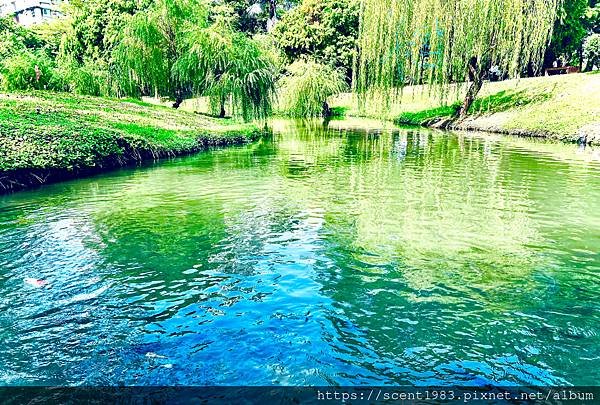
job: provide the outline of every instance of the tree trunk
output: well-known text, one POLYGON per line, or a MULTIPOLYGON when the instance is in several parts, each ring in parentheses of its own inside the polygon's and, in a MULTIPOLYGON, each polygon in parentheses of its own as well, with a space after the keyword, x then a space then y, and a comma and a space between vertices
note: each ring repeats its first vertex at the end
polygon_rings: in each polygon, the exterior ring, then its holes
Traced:
POLYGON ((220 109, 219 118, 225 118, 226 113, 225 108, 225 99, 223 98, 221 98, 220 105, 220 109))
POLYGON ((531 78, 536 76, 533 63, 531 62, 529 62, 527 66, 527 76, 531 78))
POLYGON ((269 18, 272 19, 276 17, 277 1, 275 0, 270 0, 269 3, 269 18))
POLYGON ((459 118, 465 118, 477 95, 481 89, 483 84, 483 69, 479 65, 476 58, 471 58, 469 65, 469 70, 468 74, 470 83, 468 90, 459 113, 459 118))
POLYGON ((322 116, 325 118, 329 118, 331 115, 331 110, 327 102, 328 101, 324 101, 322 107, 322 116))
POLYGON ((177 97, 176 97, 175 101, 172 106, 175 109, 179 108, 182 102, 183 102, 183 98, 179 96, 177 97))

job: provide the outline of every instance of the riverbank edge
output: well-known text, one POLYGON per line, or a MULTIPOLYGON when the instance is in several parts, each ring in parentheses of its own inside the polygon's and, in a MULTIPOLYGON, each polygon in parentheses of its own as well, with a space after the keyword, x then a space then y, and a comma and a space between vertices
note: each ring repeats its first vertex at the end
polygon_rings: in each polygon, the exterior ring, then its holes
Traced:
POLYGON ((331 99, 330 106, 347 116, 371 118, 385 117, 394 124, 429 127, 452 130, 467 130, 522 137, 541 138, 561 142, 600 145, 600 71, 595 72, 513 79, 495 82, 485 82, 466 118, 460 119, 455 115, 462 105, 463 83, 459 83, 449 89, 447 96, 443 101, 431 91, 431 87, 426 85, 405 86, 401 93, 393 96, 383 106, 379 97, 372 100, 366 99, 358 107, 356 97, 351 93, 343 93, 331 99))
POLYGON ((32 189, 45 185, 74 179, 87 177, 125 167, 137 166, 147 162, 189 155, 216 147, 241 145, 254 142, 267 133, 266 129, 262 130, 257 128, 246 131, 238 131, 229 133, 212 135, 206 134, 199 135, 196 139, 196 144, 191 148, 176 150, 157 150, 150 147, 136 147, 124 138, 118 139, 118 144, 122 149, 122 153, 110 155, 96 162, 91 166, 83 166, 72 169, 62 168, 28 168, 4 171, 0 171, 0 195, 32 189))
POLYGON ((425 120, 421 122, 416 122, 408 119, 398 118, 392 120, 396 125, 407 125, 449 130, 474 131, 521 137, 536 138, 542 138, 559 142, 583 144, 593 146, 600 146, 600 123, 593 125, 581 128, 579 132, 575 134, 557 134, 549 132, 536 130, 531 130, 520 128, 506 128, 494 123, 490 116, 468 116, 464 118, 444 117, 438 117, 425 120))

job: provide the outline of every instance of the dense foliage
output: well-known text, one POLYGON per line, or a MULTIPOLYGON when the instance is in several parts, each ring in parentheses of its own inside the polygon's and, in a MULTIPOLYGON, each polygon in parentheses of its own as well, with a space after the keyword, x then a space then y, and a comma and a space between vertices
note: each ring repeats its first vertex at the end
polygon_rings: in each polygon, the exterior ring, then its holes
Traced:
POLYGON ((40 47, 42 45, 40 39, 31 31, 17 24, 11 18, 8 17, 4 18, 0 18, 0 61, 15 54, 24 51, 40 47))
POLYGON ((298 60, 290 65, 287 69, 287 74, 282 80, 280 95, 280 109, 284 114, 295 117, 306 117, 327 116, 330 114, 329 107, 327 100, 330 96, 338 94, 346 89, 346 84, 342 72, 328 65, 319 63, 309 60, 298 60))
POLYGON ((304 0, 301 5, 287 13, 273 31, 274 40, 284 52, 290 62, 305 56, 311 56, 320 62, 329 64, 343 71, 350 83, 353 61, 355 55, 359 24, 359 2, 355 0, 304 0))
POLYGON ((121 33, 135 13, 145 10, 154 2, 150 0, 71 0, 67 10, 70 20, 69 45, 73 54, 81 61, 85 58, 94 60, 101 58, 108 62, 112 50, 120 41, 121 33))
POLYGON ((480 88, 484 74, 492 66, 514 77, 527 70, 538 71, 554 25, 553 44, 545 59, 590 60, 588 68, 594 64, 594 40, 590 39, 585 52, 582 45, 585 37, 596 30, 598 17, 596 0, 574 0, 563 4, 561 0, 462 0, 451 2, 440 0, 305 0, 296 6, 296 0, 226 0, 219 2, 198 0, 72 0, 65 10, 68 17, 26 29, 7 19, 0 20, 0 87, 7 90, 45 89, 100 96, 127 97, 153 96, 172 100, 177 108, 187 97, 208 96, 214 114, 223 117, 230 113, 248 119, 264 117, 271 113, 276 84, 280 83, 281 104, 288 115, 320 115, 328 97, 341 91, 353 81, 356 92, 379 100, 382 107, 389 101, 388 90, 400 88, 406 84, 433 84, 443 100, 451 82, 471 81, 462 110, 466 111, 480 88))
POLYGON ((359 46, 360 50, 356 90, 361 94, 371 93, 381 97, 382 104, 387 103, 388 98, 385 92, 408 83, 423 83, 437 86, 439 96, 444 97, 450 83, 467 79, 470 83, 460 114, 466 114, 482 84, 483 75, 490 66, 494 66, 514 77, 518 76, 528 64, 539 67, 549 39, 560 0, 526 0, 526 8, 523 0, 458 0, 450 2, 443 0, 363 0, 359 46))
POLYGON ((259 43, 236 29, 238 23, 235 11, 229 6, 209 4, 201 0, 162 0, 154 1, 110 0, 103 2, 92 0, 71 2, 68 18, 35 27, 35 32, 16 25, 11 21, 3 19, 0 28, 0 53, 5 56, 0 64, 2 87, 8 90, 42 89, 68 91, 81 94, 137 97, 145 95, 170 98, 177 108, 186 97, 208 95, 217 112, 224 117, 226 104, 232 107, 232 112, 248 119, 265 117, 270 114, 277 71, 271 54, 259 43))
POLYGON ((587 62, 587 66, 590 71, 594 67, 600 69, 600 34, 593 34, 586 38, 583 48, 583 55, 587 62))
POLYGON ((600 0, 590 0, 590 7, 588 8, 584 17, 584 24, 588 32, 600 34, 600 0))
POLYGON ((587 31, 584 25, 584 17, 588 9, 588 0, 571 0, 563 2, 558 12, 558 17, 554 25, 553 34, 552 39, 545 56, 545 66, 549 67, 557 58, 563 58, 563 63, 568 64, 574 61, 577 57, 577 53, 581 46, 583 39, 586 35, 587 31))
POLYGON ((235 28, 240 31, 245 33, 252 34, 265 33, 271 30, 277 21, 280 15, 295 5, 296 0, 286 0, 282 1, 272 0, 225 0, 224 4, 231 8, 235 16, 235 28))
POLYGON ((56 86, 52 62, 47 55, 39 51, 25 51, 5 59, 2 63, 2 79, 3 87, 7 90, 19 90, 23 89, 28 90, 37 90, 54 89, 56 86))
POLYGON ((207 25, 207 11, 203 4, 195 0, 159 0, 151 7, 134 15, 125 28, 119 43, 114 50, 115 65, 118 70, 117 75, 126 85, 122 87, 126 94, 135 96, 139 94, 153 94, 157 96, 167 96, 174 100, 177 108, 189 91, 189 84, 182 82, 176 73, 174 67, 178 60, 184 56, 188 50, 188 34, 194 30, 201 29, 207 25))
POLYGON ((53 69, 54 63, 46 48, 45 43, 40 37, 30 30, 18 25, 10 18, 0 19, 0 81, 1 87, 7 90, 30 89, 54 89, 58 85, 53 69))
POLYGON ((552 40, 546 52, 544 62, 544 67, 551 67, 556 60, 565 65, 575 65, 580 67, 584 67, 583 44, 587 36, 595 32, 600 34, 600 5, 597 0, 570 0, 563 2, 558 12, 557 18, 554 26, 552 40))
POLYGON ((206 29, 197 31, 194 36, 189 39, 191 42, 189 50, 177 63, 176 69, 181 79, 194 84, 197 92, 210 96, 212 110, 223 118, 226 114, 225 108, 227 103, 231 104, 234 112, 238 112, 245 118, 255 117, 259 118, 267 116, 271 111, 272 99, 275 89, 274 81, 276 72, 273 62, 262 50, 258 43, 242 34, 233 30, 228 21, 221 19, 206 29))

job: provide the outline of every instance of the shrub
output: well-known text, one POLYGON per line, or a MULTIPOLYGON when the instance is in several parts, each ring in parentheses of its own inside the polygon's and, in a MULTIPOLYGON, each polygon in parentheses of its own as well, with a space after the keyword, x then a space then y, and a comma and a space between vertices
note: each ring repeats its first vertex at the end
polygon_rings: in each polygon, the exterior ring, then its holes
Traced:
POLYGON ((100 96, 107 96, 112 95, 111 89, 109 85, 109 76, 108 71, 103 63, 99 61, 86 60, 82 65, 73 60, 67 60, 60 63, 59 76, 64 90, 83 95, 100 96))

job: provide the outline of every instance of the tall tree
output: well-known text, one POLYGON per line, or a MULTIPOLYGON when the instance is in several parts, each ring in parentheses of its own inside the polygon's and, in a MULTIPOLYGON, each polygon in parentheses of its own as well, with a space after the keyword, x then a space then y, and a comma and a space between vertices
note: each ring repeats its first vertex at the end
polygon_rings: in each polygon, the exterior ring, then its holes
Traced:
POLYGON ((309 59, 300 59, 288 66, 286 75, 281 79, 280 98, 280 108, 284 114, 294 117, 311 117, 322 116, 326 118, 332 114, 327 101, 329 97, 336 95, 346 90, 347 86, 342 72, 326 64, 321 64, 309 59))
POLYGON ((72 56, 81 61, 85 59, 97 59, 102 58, 107 61, 114 46, 118 44, 118 38, 133 14, 146 9, 151 5, 152 0, 70 0, 65 7, 65 11, 69 17, 70 29, 68 41, 72 52, 72 56))
POLYGON ((159 0, 146 11, 137 13, 128 24, 114 53, 116 71, 130 83, 130 93, 152 94, 169 97, 175 100, 173 107, 177 108, 187 96, 209 95, 212 106, 217 106, 219 115, 224 118, 226 104, 232 105, 235 114, 239 114, 245 119, 262 118, 270 113, 274 88, 275 69, 273 63, 263 52, 258 43, 233 28, 235 17, 230 7, 224 6, 205 7, 199 0, 159 0))
POLYGON ((284 52, 290 62, 309 56, 343 71, 349 84, 352 76, 352 67, 355 54, 359 23, 359 2, 355 0, 303 0, 302 4, 285 14, 272 33, 276 43, 284 52))
POLYGON ((555 60, 560 58, 564 64, 578 63, 582 63, 581 53, 583 40, 587 34, 587 30, 585 26, 586 18, 586 13, 588 10, 589 0, 571 0, 564 1, 558 11, 557 18, 555 23, 551 42, 545 54, 544 63, 544 67, 550 67, 555 60))
MULTIPOLYGON (((400 88, 406 84, 422 83, 433 85, 439 97, 444 98, 452 82, 465 80, 469 83, 460 112, 461 117, 466 115, 482 85, 483 77, 489 66, 495 65, 512 76, 517 76, 530 63, 539 68, 546 47, 550 38, 560 0, 363 0, 361 7, 361 17, 359 39, 359 54, 355 88, 362 96, 370 94, 381 95, 383 91, 400 88)), ((385 104, 388 97, 383 96, 380 101, 385 104)))
POLYGON ((125 86, 129 93, 153 93, 158 96, 168 96, 175 101, 173 106, 177 108, 190 91, 190 84, 180 81, 181 76, 176 74, 174 67, 178 60, 184 55, 187 38, 190 32, 206 27, 208 15, 206 7, 199 0, 158 0, 149 9, 136 13, 128 23, 120 40, 114 51, 115 65, 120 76, 129 84, 125 86))
POLYGON ((186 50, 175 66, 175 70, 182 82, 192 83, 194 92, 209 96, 213 109, 221 117, 225 117, 227 104, 231 105, 234 111, 247 120, 253 118, 263 118, 270 114, 275 87, 274 83, 276 74, 273 62, 256 41, 233 29, 232 20, 222 17, 205 29, 197 30, 190 35, 185 46, 186 50))

